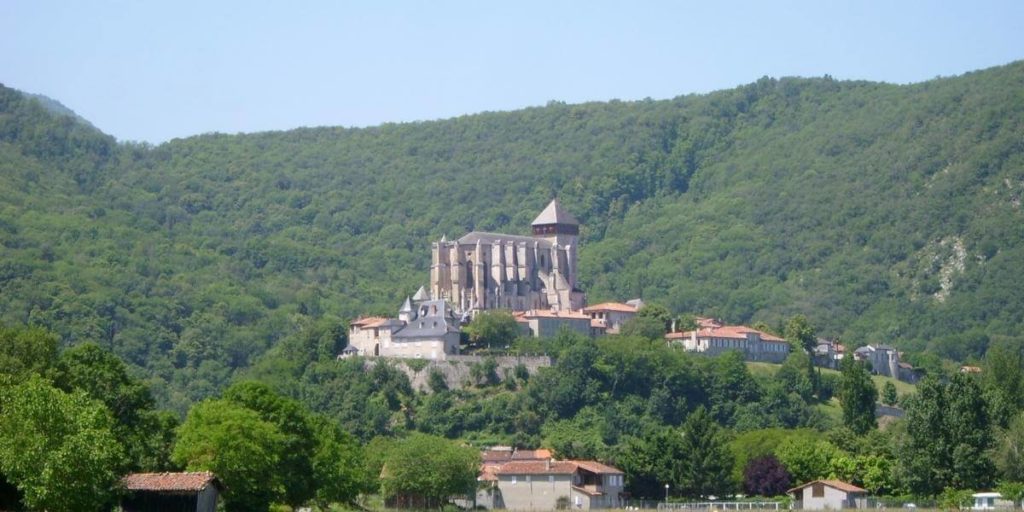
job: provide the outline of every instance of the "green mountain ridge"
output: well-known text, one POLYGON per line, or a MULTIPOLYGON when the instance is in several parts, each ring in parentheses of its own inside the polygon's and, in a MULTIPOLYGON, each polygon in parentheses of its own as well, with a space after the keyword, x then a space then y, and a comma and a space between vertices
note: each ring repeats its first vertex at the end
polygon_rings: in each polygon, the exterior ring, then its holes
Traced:
POLYGON ((362 313, 393 313, 404 297, 428 280, 429 242, 475 229, 525 233, 532 218, 554 195, 582 221, 581 283, 592 302, 640 296, 674 310, 775 325, 793 314, 805 313, 823 334, 857 345, 880 341, 961 361, 980 355, 994 336, 1017 336, 1024 321, 1024 221, 1020 206, 1024 180, 1024 62, 906 86, 815 78, 764 79, 735 89, 658 101, 565 104, 363 129, 317 128, 239 135, 203 135, 152 146, 122 143, 66 116, 53 114, 12 89, 0 90, 0 322, 42 324, 60 334, 65 345, 93 339, 117 352, 149 379, 161 402, 180 408, 215 391, 280 339, 317 322, 339 322, 362 313))

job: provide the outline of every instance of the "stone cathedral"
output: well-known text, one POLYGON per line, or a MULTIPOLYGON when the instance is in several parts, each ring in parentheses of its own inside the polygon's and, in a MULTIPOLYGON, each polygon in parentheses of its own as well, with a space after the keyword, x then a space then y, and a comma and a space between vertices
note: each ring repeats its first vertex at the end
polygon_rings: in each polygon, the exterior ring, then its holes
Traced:
POLYGON ((532 237, 473 231, 453 242, 443 238, 432 245, 432 259, 430 291, 432 299, 446 299, 455 310, 463 314, 492 309, 506 309, 516 311, 539 310, 569 311, 584 308, 586 295, 577 288, 577 260, 579 223, 571 214, 561 208, 556 198, 532 222, 532 237))

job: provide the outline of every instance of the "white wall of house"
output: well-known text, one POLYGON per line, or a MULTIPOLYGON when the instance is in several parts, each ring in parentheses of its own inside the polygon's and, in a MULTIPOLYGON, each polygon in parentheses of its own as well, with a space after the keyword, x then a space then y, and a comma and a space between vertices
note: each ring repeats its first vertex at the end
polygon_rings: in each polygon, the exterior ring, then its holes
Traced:
POLYGON ((854 508, 849 500, 849 496, 847 492, 822 484, 812 484, 800 490, 798 498, 801 503, 802 510, 837 510, 845 508, 854 508), (821 489, 820 496, 816 496, 815 489, 817 488, 821 489))
POLYGON ((507 510, 555 510, 559 496, 572 500, 573 494, 570 474, 558 474, 554 475, 498 475, 498 488, 501 494, 501 500, 507 510))

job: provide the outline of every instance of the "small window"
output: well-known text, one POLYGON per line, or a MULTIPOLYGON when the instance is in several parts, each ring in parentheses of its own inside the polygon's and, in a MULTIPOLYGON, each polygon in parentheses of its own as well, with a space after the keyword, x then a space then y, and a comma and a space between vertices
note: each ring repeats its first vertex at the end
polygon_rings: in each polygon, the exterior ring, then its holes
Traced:
POLYGON ((825 493, 824 492, 824 485, 821 483, 813 483, 812 486, 812 497, 817 498, 823 498, 825 493))
POLYGON ((511 476, 511 482, 512 484, 516 484, 517 482, 517 477, 518 476, 515 475, 511 476))

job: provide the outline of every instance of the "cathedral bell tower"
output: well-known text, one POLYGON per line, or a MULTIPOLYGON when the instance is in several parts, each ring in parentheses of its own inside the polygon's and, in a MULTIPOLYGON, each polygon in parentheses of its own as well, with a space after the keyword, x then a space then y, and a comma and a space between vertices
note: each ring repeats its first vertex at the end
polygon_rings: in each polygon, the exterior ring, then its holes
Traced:
POLYGON ((577 255, 579 228, 579 221, 571 214, 562 208, 557 199, 553 199, 543 211, 532 221, 532 232, 534 237, 549 241, 554 249, 552 256, 552 264, 567 282, 571 290, 575 290, 577 285, 577 255))

